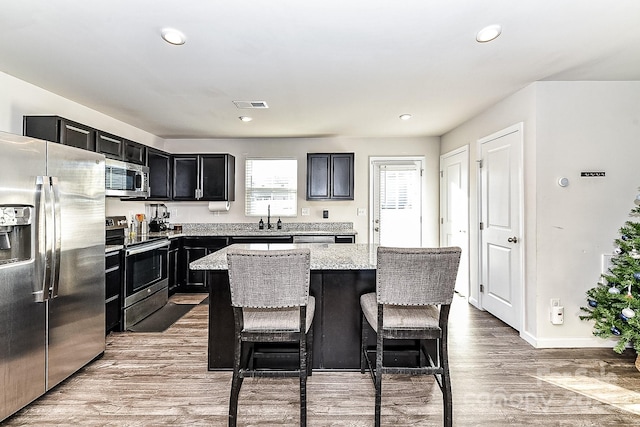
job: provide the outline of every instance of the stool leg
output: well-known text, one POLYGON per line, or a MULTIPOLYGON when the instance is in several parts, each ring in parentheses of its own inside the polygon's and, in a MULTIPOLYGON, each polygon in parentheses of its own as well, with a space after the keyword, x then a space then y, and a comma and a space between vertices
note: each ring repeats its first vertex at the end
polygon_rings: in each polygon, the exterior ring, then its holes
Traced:
POLYGON ((237 420, 237 414, 239 394, 243 379, 240 374, 241 357, 242 349, 242 344, 240 334, 236 331, 234 354, 234 365, 231 391, 229 409, 229 427, 235 427, 237 420))
POLYGON ((444 415, 444 427, 450 427, 453 425, 452 404, 452 392, 448 360, 448 353, 447 346, 446 331, 444 331, 443 336, 439 341, 442 375, 443 410, 444 415))
POLYGON ((300 344, 300 353, 299 357, 300 363, 299 371, 300 381, 300 427, 306 427, 307 414, 306 405, 306 393, 307 371, 307 360, 306 339, 306 335, 301 330, 300 335, 301 335, 300 344))
POLYGON ((366 369, 366 359, 367 355, 366 353, 367 349, 368 335, 368 330, 366 327, 366 319, 363 313, 362 317, 361 328, 361 345, 360 364, 360 368, 361 374, 364 374, 366 369))
POLYGON ((376 355, 375 387, 375 426, 380 427, 381 423, 381 409, 382 387, 383 353, 383 341, 382 332, 379 328, 377 336, 376 355))

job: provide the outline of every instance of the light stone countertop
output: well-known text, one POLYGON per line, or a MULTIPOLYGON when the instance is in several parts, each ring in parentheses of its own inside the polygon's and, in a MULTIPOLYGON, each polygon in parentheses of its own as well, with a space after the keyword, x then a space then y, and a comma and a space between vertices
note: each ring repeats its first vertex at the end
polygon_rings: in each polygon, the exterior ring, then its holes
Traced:
POLYGON ((370 244, 334 244, 330 243, 290 244, 234 244, 199 259, 189 264, 191 270, 228 270, 226 256, 228 248, 235 248, 261 250, 278 250, 298 248, 311 248, 311 270, 376 270, 376 254, 378 245, 370 244))

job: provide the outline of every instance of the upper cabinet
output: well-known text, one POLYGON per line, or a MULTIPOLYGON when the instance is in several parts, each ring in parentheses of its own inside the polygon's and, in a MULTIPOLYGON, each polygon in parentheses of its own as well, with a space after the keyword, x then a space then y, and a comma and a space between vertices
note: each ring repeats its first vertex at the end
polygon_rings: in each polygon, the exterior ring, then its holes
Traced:
POLYGON ((149 189, 150 191, 149 200, 171 200, 172 194, 172 189, 171 158, 170 154, 153 148, 147 148, 147 165, 149 168, 149 189))
POLYGON ((307 153, 307 200, 354 200, 354 153, 307 153))
POLYGON ((89 127, 57 116, 24 116, 23 125, 23 135, 55 142, 91 151, 95 151, 96 147, 96 133, 95 129, 89 127))
POLYGON ((120 160, 122 160, 123 156, 123 152, 124 146, 123 138, 98 130, 96 133, 96 152, 106 155, 104 157, 120 160))
POLYGON ((235 157, 229 154, 185 154, 183 155, 173 155, 173 200, 228 201, 235 201, 235 157))
POLYGON ((146 149, 145 145, 132 141, 124 139, 123 161, 136 164, 144 165, 146 160, 146 149))

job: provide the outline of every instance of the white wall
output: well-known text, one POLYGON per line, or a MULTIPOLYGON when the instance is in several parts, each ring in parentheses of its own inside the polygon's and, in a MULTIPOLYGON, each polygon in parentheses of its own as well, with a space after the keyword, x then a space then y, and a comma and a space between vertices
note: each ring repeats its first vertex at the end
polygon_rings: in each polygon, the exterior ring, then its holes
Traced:
POLYGON ((23 115, 56 115, 147 145, 162 149, 165 143, 161 138, 82 105, 4 73, 0 72, 0 130, 20 135, 23 133, 23 115))
MULTIPOLYGON (((541 347, 610 346, 609 342, 592 336, 590 323, 578 320, 579 307, 586 304, 585 292, 598 281, 601 267, 601 254, 611 252, 619 228, 627 218, 640 184, 640 170, 637 165, 640 154, 640 82, 537 82, 527 87, 442 137, 442 153, 468 143, 474 148, 478 139, 520 121, 524 122, 525 262, 525 323, 521 335, 535 345, 541 347), (561 326, 552 326, 549 320, 549 298, 560 298, 565 308, 565 323, 561 326), (606 178, 580 178, 580 171, 605 171, 606 178), (570 185, 563 189, 556 184, 559 177, 569 177, 570 185)), ((470 152, 471 225, 477 224, 476 198, 477 188, 475 169, 477 149, 470 152)), ((477 227, 471 227, 472 267, 472 286, 477 297, 477 227)))
POLYGON ((245 160, 249 157, 286 157, 298 159, 298 218, 283 218, 284 222, 353 222, 358 235, 357 243, 368 243, 369 173, 369 156, 426 156, 425 174, 428 180, 425 195, 428 208, 423 219, 426 245, 438 245, 439 151, 439 137, 427 137, 423 138, 299 138, 277 139, 221 139, 199 140, 166 140, 166 149, 173 153, 203 153, 228 152, 236 157, 236 201, 231 203, 231 207, 228 213, 212 213, 208 212, 206 203, 194 203, 176 202, 166 204, 172 213, 178 213, 171 218, 171 222, 257 222, 258 218, 246 217, 244 213, 244 186, 245 160), (306 201, 306 156, 308 152, 355 152, 355 195, 353 201, 306 201), (310 209, 310 216, 299 216, 302 207, 310 209), (357 216, 357 208, 364 208, 368 216, 357 216), (329 220, 322 219, 323 209, 329 210, 329 220))
POLYGON ((602 253, 611 253, 618 230, 629 217, 640 182, 640 82, 543 82, 537 86, 538 111, 537 158, 537 232, 538 291, 537 296, 538 344, 542 346, 579 346, 591 344, 602 345, 607 342, 591 336, 592 323, 579 321, 580 307, 586 305, 585 292, 596 284, 601 272, 602 253), (549 298, 560 298, 565 308, 565 323, 561 326, 550 325, 548 317, 549 298), (580 178, 580 171, 605 171, 605 178, 580 178), (557 179, 562 176, 569 178, 571 184, 565 188, 557 186, 557 179))

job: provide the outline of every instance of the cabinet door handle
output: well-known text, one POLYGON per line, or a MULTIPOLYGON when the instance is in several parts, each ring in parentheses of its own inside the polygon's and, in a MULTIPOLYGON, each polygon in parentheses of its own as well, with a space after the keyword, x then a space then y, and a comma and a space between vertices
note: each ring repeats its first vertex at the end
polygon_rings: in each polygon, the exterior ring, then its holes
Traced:
POLYGON ((506 240, 510 243, 517 243, 518 241, 517 237, 513 236, 515 237, 511 237, 506 240))

